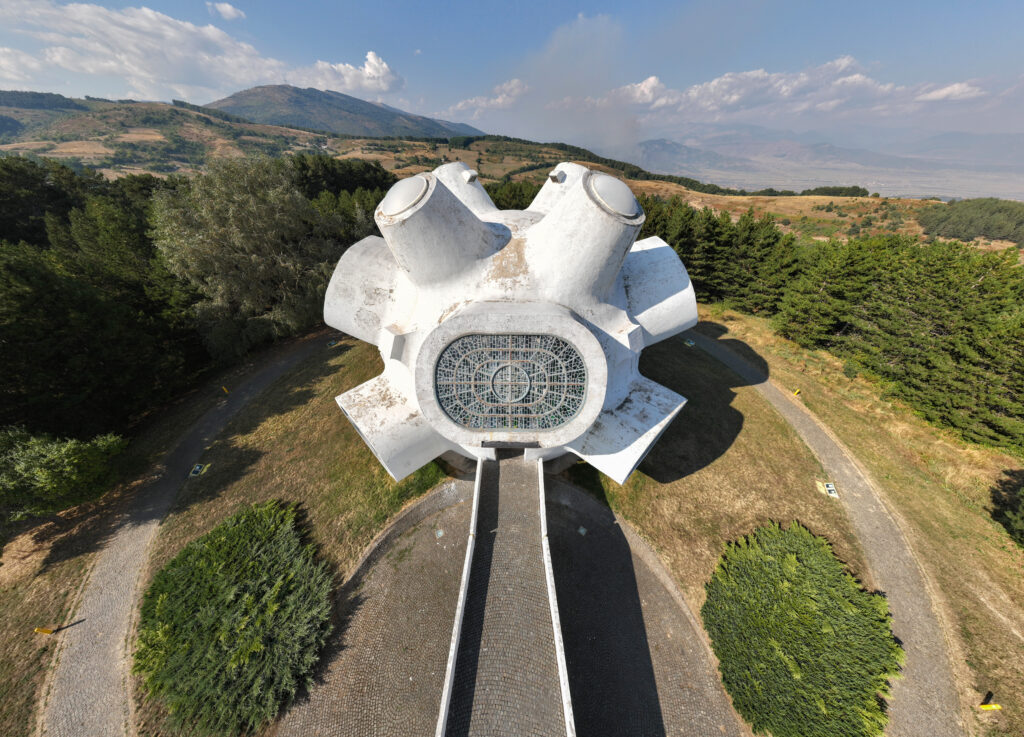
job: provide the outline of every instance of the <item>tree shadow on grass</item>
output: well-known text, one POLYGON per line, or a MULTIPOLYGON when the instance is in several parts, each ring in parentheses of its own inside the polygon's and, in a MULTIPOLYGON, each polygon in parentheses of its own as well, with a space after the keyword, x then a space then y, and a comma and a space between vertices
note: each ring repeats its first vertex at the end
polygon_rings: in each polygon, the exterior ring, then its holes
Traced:
POLYGON ((1003 526, 1018 545, 1024 546, 1024 469, 1007 469, 989 491, 992 504, 992 518, 1003 526))
POLYGON ((334 371, 329 362, 337 353, 349 350, 347 343, 326 348, 327 338, 321 334, 314 337, 271 349, 253 360, 254 368, 228 395, 211 398, 211 408, 190 427, 147 477, 138 482, 122 485, 95 502, 84 504, 48 520, 33 532, 33 542, 50 547, 42 568, 103 548, 119 530, 162 519, 173 506, 182 509, 196 502, 214 497, 249 471, 262 455, 260 451, 236 446, 230 440, 231 436, 249 433, 269 418, 289 412, 311 400, 314 395, 313 384, 334 371), (217 460, 204 475, 192 478, 188 474, 195 463, 208 462, 203 453, 214 443, 220 444, 214 455, 217 460))
POLYGON ((735 389, 762 381, 768 376, 768 363, 743 341, 722 337, 729 331, 725 326, 704 321, 695 328, 699 333, 741 357, 749 366, 743 378, 695 345, 691 346, 685 341, 693 339, 688 332, 659 343, 644 351, 640 361, 641 374, 688 398, 687 403, 638 468, 659 483, 670 483, 700 470, 722 456, 731 446, 742 429, 744 420, 742 413, 732 406, 736 394, 735 389))

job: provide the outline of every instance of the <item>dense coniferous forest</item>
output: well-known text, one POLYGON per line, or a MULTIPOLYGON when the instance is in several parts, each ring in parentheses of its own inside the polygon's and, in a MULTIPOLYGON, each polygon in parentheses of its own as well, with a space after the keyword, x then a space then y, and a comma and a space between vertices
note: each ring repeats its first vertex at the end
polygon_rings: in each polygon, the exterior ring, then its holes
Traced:
POLYGON ((78 173, 58 163, 14 157, 0 158, 0 373, 5 377, 0 392, 0 427, 6 427, 0 450, 8 470, 0 480, 0 521, 50 511, 82 499, 82 487, 96 488, 98 451, 110 455, 122 447, 109 434, 126 434, 138 418, 192 384, 210 367, 236 358, 257 345, 305 330, 321 321, 322 298, 332 266, 347 246, 375 230, 371 211, 395 178, 376 164, 304 155, 286 159, 223 160, 193 179, 127 176, 110 182, 89 171, 78 173), (29 480, 41 475, 52 477, 53 493, 27 492, 29 480), (90 469, 83 477, 67 459, 72 451, 90 459, 90 469))
MULTIPOLYGON (((192 384, 210 367, 234 361, 254 348, 320 324, 324 291, 335 262, 347 246, 376 230, 371 213, 395 177, 378 164, 306 154, 289 157, 218 161, 193 178, 132 175, 112 181, 50 161, 0 158, 0 363, 0 428, 8 428, 0 451, 10 466, 23 469, 0 487, 0 519, 41 513, 82 497, 81 489, 101 486, 100 459, 120 449, 112 434, 128 435, 137 419, 192 384), (68 480, 70 464, 59 458, 64 437, 73 439, 90 469, 77 486, 68 480), (25 486, 36 466, 51 468, 55 488, 79 490, 49 495, 25 486)), ((769 217, 746 213, 733 222, 729 214, 695 209, 680 200, 640 197, 647 217, 641 237, 658 235, 671 244, 686 264, 700 299, 771 317, 780 333, 809 348, 826 349, 845 359, 847 374, 865 373, 932 422, 953 428, 967 439, 1024 453, 1024 270, 1015 263, 1016 252, 986 253, 957 242, 922 243, 904 236, 878 236, 801 246, 769 217)), ((537 191, 536 183, 504 181, 486 187, 500 209, 525 209, 537 191)))
POLYGON ((1024 203, 993 198, 981 198, 936 205, 922 211, 917 218, 927 233, 947 238, 970 240, 980 236, 985 238, 1011 241, 1024 246, 1024 203))

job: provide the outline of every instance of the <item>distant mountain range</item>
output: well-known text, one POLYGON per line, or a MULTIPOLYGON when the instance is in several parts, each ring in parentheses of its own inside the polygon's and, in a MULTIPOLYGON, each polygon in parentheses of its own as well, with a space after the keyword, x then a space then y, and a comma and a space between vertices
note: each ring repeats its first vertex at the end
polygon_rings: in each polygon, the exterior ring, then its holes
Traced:
POLYGON ((812 131, 800 133, 748 125, 692 124, 670 131, 666 136, 603 151, 605 155, 631 161, 652 172, 685 176, 729 187, 753 190, 769 187, 799 190, 825 185, 855 184, 886 195, 960 197, 992 196, 1024 200, 1024 135, 959 133, 921 134, 910 131, 812 131))
POLYGON ((435 137, 444 138, 456 135, 483 135, 482 131, 466 124, 448 122, 413 114, 379 103, 365 101, 339 92, 297 88, 289 85, 266 85, 243 90, 223 99, 209 103, 206 107, 218 109, 257 123, 316 129, 341 134, 361 136, 435 137))

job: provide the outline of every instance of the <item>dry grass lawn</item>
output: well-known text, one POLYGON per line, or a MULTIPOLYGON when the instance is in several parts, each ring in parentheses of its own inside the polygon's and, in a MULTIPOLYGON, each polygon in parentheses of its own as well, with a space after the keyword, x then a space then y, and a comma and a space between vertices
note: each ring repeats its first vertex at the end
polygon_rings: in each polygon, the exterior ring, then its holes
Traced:
POLYGON ((1017 736, 1024 734, 1024 553, 991 516, 993 487, 1009 472, 1024 470, 1024 459, 962 442, 951 433, 928 425, 901 404, 880 399, 879 387, 863 379, 849 379, 843 375, 841 362, 822 352, 808 352, 774 334, 765 320, 716 309, 706 319, 728 326, 728 335, 749 344, 768 361, 774 380, 787 388, 800 388, 803 401, 857 457, 879 487, 889 507, 896 512, 939 603, 950 644, 951 658, 966 705, 973 715, 972 730, 975 734, 1017 736), (974 708, 990 690, 1003 711, 982 711, 974 708))

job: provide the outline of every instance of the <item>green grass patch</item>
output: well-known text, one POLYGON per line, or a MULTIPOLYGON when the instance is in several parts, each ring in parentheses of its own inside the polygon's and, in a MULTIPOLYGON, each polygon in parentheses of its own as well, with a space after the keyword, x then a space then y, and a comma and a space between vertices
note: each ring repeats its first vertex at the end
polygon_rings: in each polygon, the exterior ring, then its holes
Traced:
POLYGON ((724 684, 737 710, 756 732, 781 737, 864 737, 882 734, 887 718, 881 698, 888 695, 888 681, 897 674, 904 653, 892 635, 887 600, 863 590, 833 554, 829 543, 795 522, 785 529, 776 524, 759 528, 746 537, 728 545, 707 587, 707 598, 701 613, 719 662, 724 684))
POLYGON ((317 560, 314 546, 305 542, 297 507, 272 501, 247 507, 190 544, 156 575, 143 600, 134 668, 141 675, 148 695, 162 701, 177 727, 212 735, 229 735, 257 729, 270 720, 306 685, 330 630, 332 576, 325 562, 317 560))

